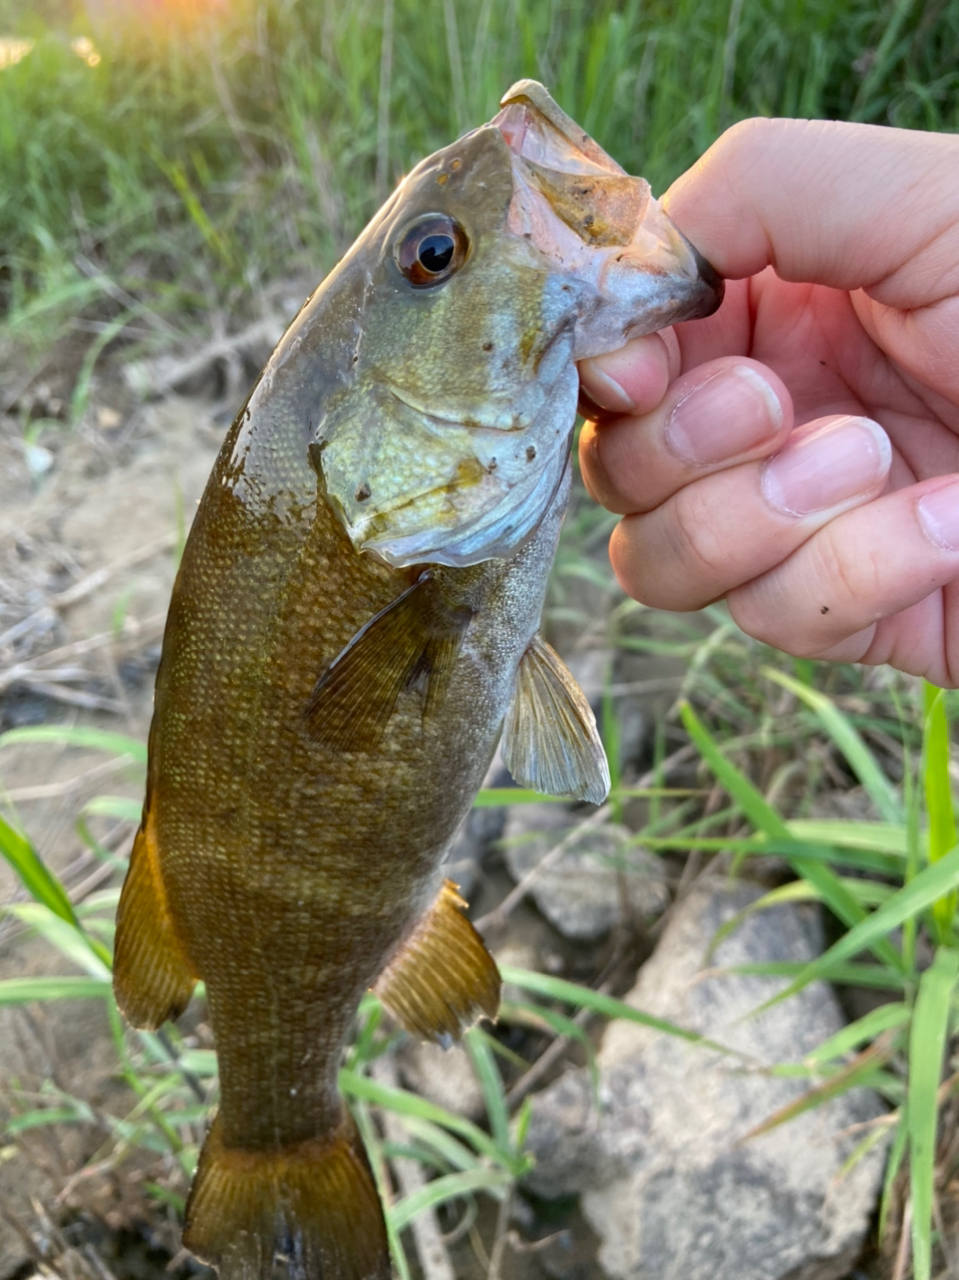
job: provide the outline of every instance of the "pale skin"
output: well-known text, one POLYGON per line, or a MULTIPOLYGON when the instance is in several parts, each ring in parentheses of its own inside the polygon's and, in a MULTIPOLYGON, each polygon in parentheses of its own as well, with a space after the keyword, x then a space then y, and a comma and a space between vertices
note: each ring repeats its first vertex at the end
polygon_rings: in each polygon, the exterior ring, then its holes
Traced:
POLYGON ((727 279, 726 299, 716 315, 644 339, 581 366, 582 388, 597 410, 581 435, 581 464, 588 489, 599 502, 624 516, 610 540, 611 561, 624 590, 651 607, 690 611, 722 597, 742 630, 795 656, 890 665, 952 688, 959 679, 959 137, 827 122, 751 120, 730 129, 662 199, 671 218, 727 279))

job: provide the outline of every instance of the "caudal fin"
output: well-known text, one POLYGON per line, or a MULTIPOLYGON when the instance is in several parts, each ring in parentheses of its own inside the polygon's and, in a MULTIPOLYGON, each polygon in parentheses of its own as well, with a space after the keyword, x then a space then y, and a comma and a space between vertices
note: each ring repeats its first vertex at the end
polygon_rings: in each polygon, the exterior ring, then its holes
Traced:
POLYGON ((215 1120, 203 1147, 185 1213, 184 1245, 200 1258, 217 1266, 221 1280, 271 1280, 275 1259, 285 1263, 289 1280, 390 1280, 391 1272, 385 1222, 369 1164, 352 1120, 346 1113, 339 1129, 329 1136, 269 1151, 250 1151, 224 1147, 219 1119, 215 1120))

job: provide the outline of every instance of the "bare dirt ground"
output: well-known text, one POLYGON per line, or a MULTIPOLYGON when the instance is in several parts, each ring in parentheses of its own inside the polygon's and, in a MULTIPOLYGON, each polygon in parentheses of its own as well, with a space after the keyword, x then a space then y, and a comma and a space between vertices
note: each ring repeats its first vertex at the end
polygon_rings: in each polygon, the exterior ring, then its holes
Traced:
MULTIPOLYGON (((44 430, 39 476, 14 418, 0 429, 0 730, 31 724, 92 724, 144 742, 150 721, 153 678, 178 549, 230 416, 229 407, 177 396, 117 410, 111 403, 131 399, 116 387, 90 406, 81 429, 44 430)), ((89 852, 76 830, 77 815, 91 797, 105 793, 139 799, 143 771, 126 757, 45 743, 8 745, 0 751, 0 785, 5 803, 51 867, 63 877, 75 902, 104 887, 113 873, 89 852)), ((55 1088, 99 1107, 118 1100, 116 1056, 102 1002, 93 1000, 0 1009, 0 1112, 6 1111, 4 1090, 16 1083, 21 1099, 52 1081, 55 1088)), ((102 1201, 108 1217, 122 1222, 124 1196, 116 1182, 78 1188, 74 1177, 104 1140, 95 1124, 36 1128, 0 1150, 0 1276, 8 1276, 30 1260, 43 1205, 54 1216, 65 1203, 102 1201)), ((0 978, 72 971, 64 957, 8 917, 0 921, 0 978)), ((8 865, 0 861, 0 903, 27 899, 8 865)), ((115 823, 104 833, 108 848, 123 850, 130 839, 130 823, 115 823)))

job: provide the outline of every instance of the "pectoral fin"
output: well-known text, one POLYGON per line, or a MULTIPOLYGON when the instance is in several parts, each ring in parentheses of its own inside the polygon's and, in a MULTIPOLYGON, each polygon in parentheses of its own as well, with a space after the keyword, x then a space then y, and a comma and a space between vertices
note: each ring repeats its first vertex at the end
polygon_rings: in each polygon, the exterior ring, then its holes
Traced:
POLYGON ((416 582, 357 632, 320 678, 304 714, 309 735, 314 741, 345 750, 372 750, 380 740, 404 688, 421 687, 424 695, 423 715, 430 715, 442 699, 459 645, 471 615, 468 609, 450 607, 442 598, 431 572, 426 570, 416 582))
POLYGON ((467 905, 451 881, 445 881, 438 898, 382 972, 374 989, 382 1001, 412 1035, 447 1046, 482 1014, 495 1019, 499 1005, 501 981, 496 965, 475 929, 463 913, 467 905))
POLYGON ((519 666, 513 701, 505 719, 501 747, 504 762, 517 783, 548 794, 602 803, 608 794, 610 785, 609 768, 593 714, 586 697, 556 652, 538 634, 526 651, 519 666))

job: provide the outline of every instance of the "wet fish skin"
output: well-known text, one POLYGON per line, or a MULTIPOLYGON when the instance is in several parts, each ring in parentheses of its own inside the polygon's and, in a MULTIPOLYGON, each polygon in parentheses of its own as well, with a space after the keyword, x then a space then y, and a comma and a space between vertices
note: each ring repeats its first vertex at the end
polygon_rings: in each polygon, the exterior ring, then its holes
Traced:
POLYGON ((188 1202, 185 1242, 231 1280, 266 1280, 276 1251, 288 1256, 290 1274, 349 1280, 390 1275, 383 1222, 366 1159, 335 1085, 341 1053, 359 998, 373 984, 416 1032, 444 1040, 499 1001, 497 971, 440 875, 442 857, 479 788, 517 688, 541 713, 511 718, 505 757, 521 780, 599 799, 609 780, 588 706, 536 632, 569 487, 569 443, 576 398, 575 358, 617 345, 630 332, 715 306, 720 287, 649 202, 648 186, 628 177, 529 81, 513 92, 502 117, 424 161, 391 198, 286 332, 226 439, 200 504, 174 588, 158 676, 145 807, 118 913, 115 985, 119 1003, 135 1025, 154 1026, 183 1010, 197 978, 205 980, 220 1069, 221 1101, 188 1202), (397 264, 398 249, 424 216, 453 217, 469 244, 461 269, 431 288, 411 288, 397 264), (646 229, 629 277, 628 215, 646 229), (617 277, 605 298, 603 272, 617 277))

